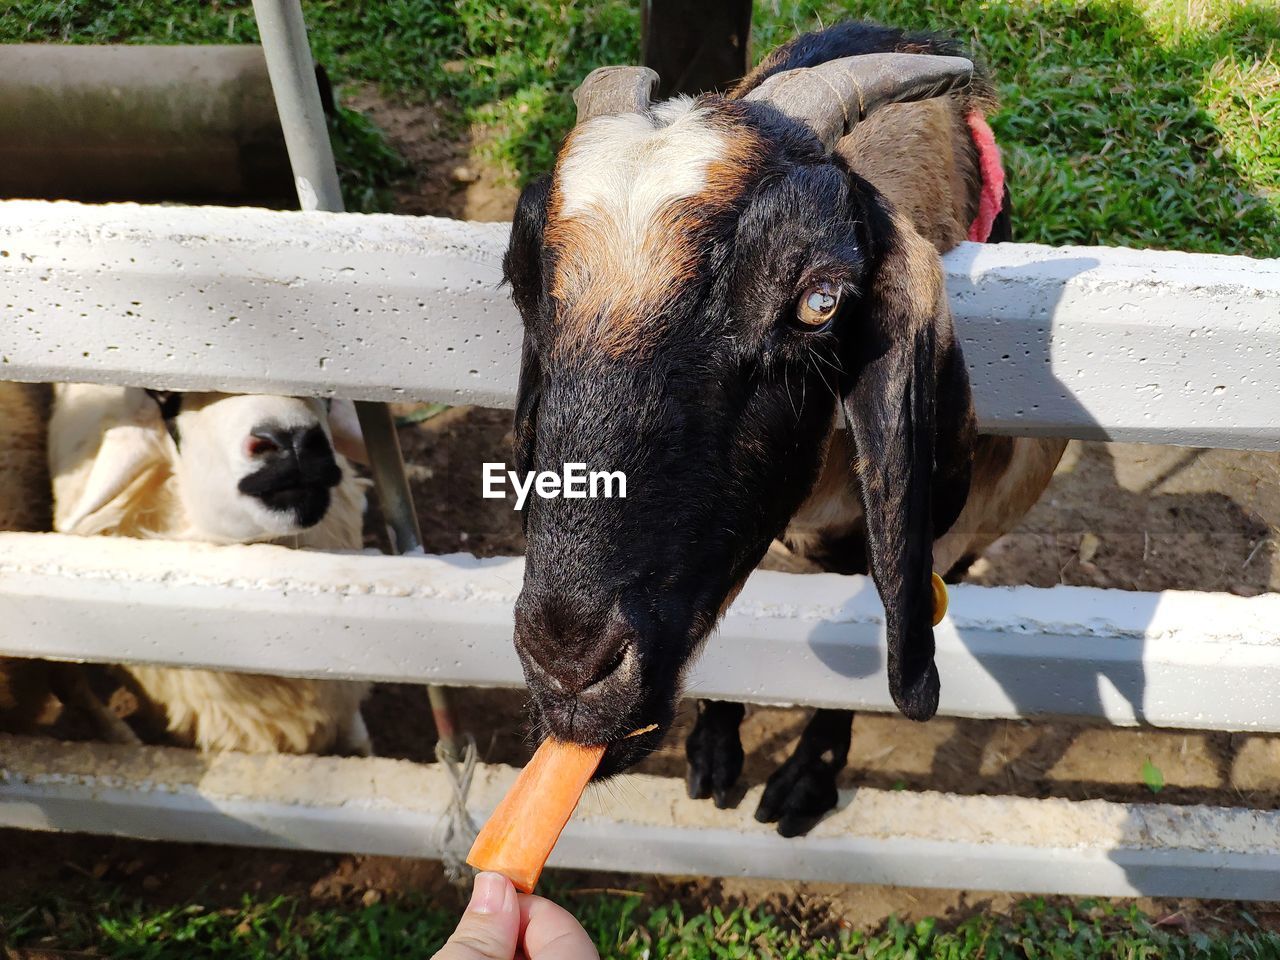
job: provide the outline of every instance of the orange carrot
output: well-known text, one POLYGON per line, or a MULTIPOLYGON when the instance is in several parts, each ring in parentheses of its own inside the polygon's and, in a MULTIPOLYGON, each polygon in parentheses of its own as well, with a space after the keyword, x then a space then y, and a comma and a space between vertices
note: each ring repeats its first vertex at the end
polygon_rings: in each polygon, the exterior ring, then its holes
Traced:
POLYGON ((603 758, 605 746, 581 746, 548 738, 540 746, 481 830, 469 853, 467 862, 478 870, 498 872, 508 877, 519 890, 529 894, 534 889, 545 864, 592 776, 603 758))

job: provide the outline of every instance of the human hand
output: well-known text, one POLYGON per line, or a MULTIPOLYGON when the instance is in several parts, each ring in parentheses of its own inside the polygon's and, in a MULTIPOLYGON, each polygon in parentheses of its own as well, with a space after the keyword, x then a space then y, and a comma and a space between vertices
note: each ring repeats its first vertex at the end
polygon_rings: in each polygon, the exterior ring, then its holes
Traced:
POLYGON ((559 906, 541 897, 519 894, 507 878, 499 874, 486 872, 477 875, 470 902, 454 933, 432 960, 514 960, 521 957, 530 960, 599 960, 599 956, 586 932, 571 914, 559 906))

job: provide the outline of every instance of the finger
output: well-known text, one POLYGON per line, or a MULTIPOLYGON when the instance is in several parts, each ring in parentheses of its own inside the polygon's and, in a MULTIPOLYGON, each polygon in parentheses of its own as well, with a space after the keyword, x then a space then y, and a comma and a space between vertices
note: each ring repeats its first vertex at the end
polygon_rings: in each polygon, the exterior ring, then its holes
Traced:
POLYGON ((587 933, 575 918, 562 907, 543 898, 531 895, 520 895, 519 900, 521 919, 521 944, 529 960, 598 960, 599 954, 587 933))
POLYGON ((480 873, 476 878, 471 899, 465 912, 454 933, 445 945, 435 956, 434 960, 512 960, 516 952, 521 922, 520 908, 515 889, 507 878, 495 873, 480 873))

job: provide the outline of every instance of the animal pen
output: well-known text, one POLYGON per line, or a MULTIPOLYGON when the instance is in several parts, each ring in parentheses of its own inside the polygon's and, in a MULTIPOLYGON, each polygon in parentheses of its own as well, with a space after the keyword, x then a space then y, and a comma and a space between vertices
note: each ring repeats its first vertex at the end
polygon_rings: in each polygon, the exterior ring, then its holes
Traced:
MULTIPOLYGON (((12 201, 0 204, 0 375, 9 380, 103 382, 153 387, 512 406, 517 376, 521 321, 498 282, 507 225, 335 213, 337 188, 296 0, 258 0, 260 23, 304 212, 12 201)), ((0 654, 458 686, 520 686, 524 680, 510 638, 523 561, 460 556, 324 554, 265 545, 233 546, 0 533, 0 654)), ((970 368, 981 428, 990 432, 1280 451, 1280 261, 1118 249, 964 244, 944 258, 952 310, 970 368)), ((1248 809, 856 789, 807 836, 788 840, 748 816, 759 787, 733 812, 686 798, 682 781, 628 774, 617 789, 589 795, 551 858, 554 866, 1057 893, 1280 899, 1280 813, 1248 809)), ((980 718, 1071 716, 1184 729, 1280 731, 1280 596, 1073 589, 959 587, 936 633, 944 715, 980 718)), ((477 822, 495 806, 515 775, 510 767, 477 765, 464 792, 447 768, 391 760, 237 755, 0 737, 0 826, 302 849, 442 857, 466 842, 449 831, 460 795, 477 822)), ((689 681, 699 696, 756 703, 893 711, 884 677, 883 610, 869 578, 756 572, 731 608, 689 681)), ((398 545, 413 547, 412 519, 399 518, 398 545)))

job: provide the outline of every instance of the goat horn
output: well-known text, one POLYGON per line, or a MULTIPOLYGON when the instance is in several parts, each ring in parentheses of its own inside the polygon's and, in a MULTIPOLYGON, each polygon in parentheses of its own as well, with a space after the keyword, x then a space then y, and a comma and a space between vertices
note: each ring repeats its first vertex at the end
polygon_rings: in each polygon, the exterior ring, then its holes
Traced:
POLYGON ((625 66, 600 67, 591 72, 574 92, 573 98, 577 108, 577 124, 601 115, 647 111, 650 107, 652 94, 659 81, 658 74, 647 67, 625 66))
POLYGON ((878 53, 850 57, 827 62, 814 67, 795 69, 772 75, 743 99, 768 102, 785 114, 808 125, 831 152, 839 140, 876 109, 889 103, 925 100, 965 87, 969 83, 974 68, 971 61, 960 57, 895 53, 878 53))

